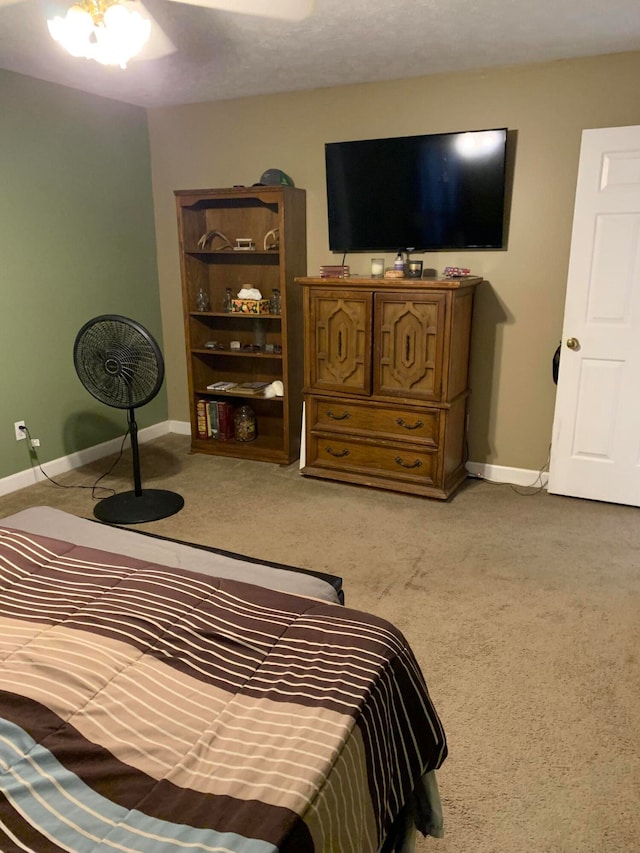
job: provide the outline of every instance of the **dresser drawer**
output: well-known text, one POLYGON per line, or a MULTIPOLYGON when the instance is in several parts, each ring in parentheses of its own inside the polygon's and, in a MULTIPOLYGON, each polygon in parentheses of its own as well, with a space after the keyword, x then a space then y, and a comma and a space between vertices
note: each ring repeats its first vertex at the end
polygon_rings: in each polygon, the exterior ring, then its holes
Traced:
POLYGON ((439 444, 440 414, 439 409, 414 409, 371 403, 364 403, 336 398, 321 398, 311 397, 308 402, 308 423, 311 430, 318 430, 345 433, 355 436, 360 435, 393 440, 404 440, 435 447, 439 444))
POLYGON ((419 482, 425 485, 433 485, 436 478, 438 458, 437 452, 422 445, 397 444, 375 444, 360 440, 357 437, 334 433, 312 433, 308 441, 305 466, 345 471, 388 479, 419 482))

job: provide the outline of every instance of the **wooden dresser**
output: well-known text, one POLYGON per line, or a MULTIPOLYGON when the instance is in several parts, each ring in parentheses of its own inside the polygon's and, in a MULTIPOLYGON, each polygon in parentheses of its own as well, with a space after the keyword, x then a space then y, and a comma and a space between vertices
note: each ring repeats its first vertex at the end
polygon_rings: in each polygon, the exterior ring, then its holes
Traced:
POLYGON ((296 278, 303 290, 304 342, 305 455, 302 474, 446 500, 465 479, 468 373, 473 297, 481 278, 393 280, 354 277, 347 279, 296 278))

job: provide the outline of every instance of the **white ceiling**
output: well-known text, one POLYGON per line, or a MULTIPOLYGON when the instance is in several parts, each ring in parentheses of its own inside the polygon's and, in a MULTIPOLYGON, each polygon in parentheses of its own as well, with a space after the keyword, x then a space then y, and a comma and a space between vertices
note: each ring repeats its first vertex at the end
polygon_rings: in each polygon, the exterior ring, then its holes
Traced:
POLYGON ((126 70, 103 67, 92 61, 70 57, 50 38, 45 21, 56 13, 64 15, 73 0, 0 0, 0 67, 53 82, 146 107, 175 105, 363 82, 387 80, 435 73, 640 50, 640 0, 316 0, 313 16, 301 22, 287 22, 207 9, 166 0, 145 0, 145 6, 178 49, 162 59, 131 61, 126 70))

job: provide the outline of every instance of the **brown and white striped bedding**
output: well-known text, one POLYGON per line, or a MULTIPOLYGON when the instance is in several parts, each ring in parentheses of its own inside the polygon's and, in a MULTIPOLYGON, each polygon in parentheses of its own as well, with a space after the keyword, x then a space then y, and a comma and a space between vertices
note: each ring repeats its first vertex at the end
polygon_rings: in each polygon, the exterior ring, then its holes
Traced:
POLYGON ((425 773, 440 766, 446 755, 445 736, 414 657, 402 635, 387 622, 359 611, 234 581, 173 569, 0 526, 0 851, 57 851, 183 853, 369 853, 379 849, 425 773))

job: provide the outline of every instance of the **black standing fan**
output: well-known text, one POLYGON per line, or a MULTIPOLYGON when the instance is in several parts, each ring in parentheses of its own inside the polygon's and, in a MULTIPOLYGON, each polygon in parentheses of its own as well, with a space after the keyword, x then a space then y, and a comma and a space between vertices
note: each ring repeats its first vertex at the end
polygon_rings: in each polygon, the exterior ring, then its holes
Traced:
POLYGON ((128 410, 128 420, 133 460, 134 490, 117 494, 98 503, 94 509, 94 514, 99 520, 116 524, 131 524, 157 520, 178 512, 184 505, 183 497, 170 491, 142 489, 135 409, 150 402, 158 392, 164 379, 164 363, 160 349, 150 333, 135 321, 118 315, 101 315, 87 322, 78 332, 74 345, 74 362, 76 371, 84 387, 98 400, 112 407, 128 410))

